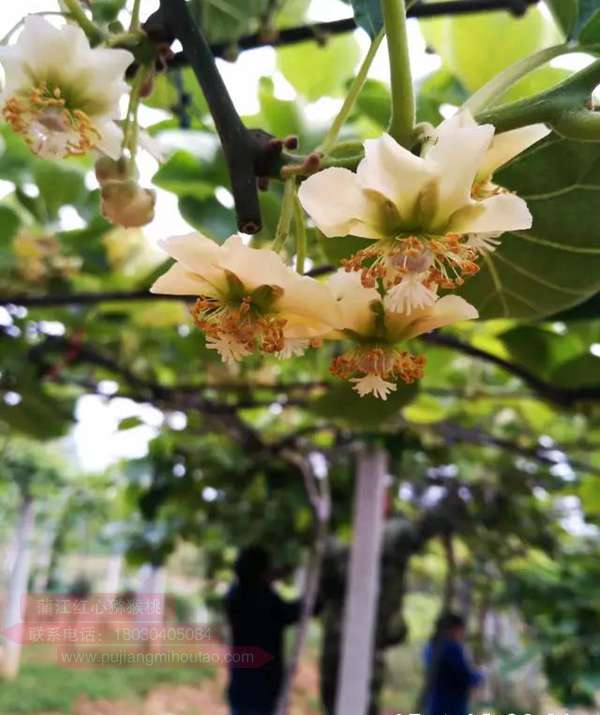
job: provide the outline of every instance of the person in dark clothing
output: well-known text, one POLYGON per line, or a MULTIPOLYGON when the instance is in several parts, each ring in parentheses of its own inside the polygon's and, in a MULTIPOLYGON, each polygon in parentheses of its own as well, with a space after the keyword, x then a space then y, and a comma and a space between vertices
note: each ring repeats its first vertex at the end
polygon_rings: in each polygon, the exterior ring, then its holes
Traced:
POLYGON ((300 601, 285 601, 271 587, 272 572, 269 554, 261 547, 255 546, 244 549, 238 557, 235 568, 237 579, 227 595, 225 605, 231 632, 231 643, 234 649, 259 648, 272 658, 260 667, 239 667, 231 666, 228 690, 228 698, 233 715, 272 715, 283 683, 284 673, 284 629, 299 620, 301 607, 300 601))
POLYGON ((434 636, 426 648, 424 654, 427 676, 425 699, 425 707, 426 715, 467 715, 469 711, 468 706, 470 691, 483 682, 483 674, 472 667, 467 657, 463 644, 465 633, 465 621, 460 615, 453 613, 446 613, 439 618, 434 636))

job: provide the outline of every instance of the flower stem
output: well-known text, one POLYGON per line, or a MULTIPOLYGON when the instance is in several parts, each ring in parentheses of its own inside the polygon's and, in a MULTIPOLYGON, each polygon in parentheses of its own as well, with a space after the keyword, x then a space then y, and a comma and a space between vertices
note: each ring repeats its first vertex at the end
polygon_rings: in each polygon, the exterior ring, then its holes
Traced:
POLYGON ((148 67, 143 65, 138 68, 133 81, 123 131, 123 149, 129 149, 131 161, 134 161, 137 150, 138 127, 137 126, 137 115, 141 97, 141 91, 147 76, 148 67))
POLYGON ((583 51, 578 45, 571 46, 564 44, 560 44, 543 49, 513 64, 497 75, 475 93, 463 104, 463 108, 470 111, 474 115, 480 112, 502 96, 511 87, 522 78, 537 68, 545 64, 553 58, 566 54, 583 51))
POLYGON ((92 44, 96 44, 105 39, 105 34, 88 16, 83 9, 79 1, 80 0, 64 0, 64 4, 72 18, 82 29, 88 37, 92 44))
POLYGON ((295 201, 296 185, 294 177, 289 177, 284 184, 284 190, 281 211, 276 231, 274 240, 271 246, 271 250, 279 253, 284 246, 289 235, 290 228, 295 201))
POLYGON ((404 146, 409 147, 412 141, 412 135, 415 124, 415 100, 410 67, 406 21, 406 10, 404 0, 382 0, 382 4, 390 65, 392 100, 392 111, 389 129, 390 135, 404 146))
POLYGON ((307 237, 304 217, 304 213, 296 192, 294 192, 294 222, 296 237, 296 270, 299 275, 304 275, 305 261, 307 249, 307 237))
POLYGON ((383 29, 372 41, 367 54, 359 70, 350 87, 349 91, 339 112, 335 118, 322 143, 319 150, 324 154, 329 153, 334 145, 342 127, 353 108, 358 96, 364 85, 371 65, 380 46, 384 35, 383 29))
POLYGON ((141 0, 134 0, 134 4, 132 10, 130 28, 130 32, 137 32, 140 28, 140 14, 141 0))

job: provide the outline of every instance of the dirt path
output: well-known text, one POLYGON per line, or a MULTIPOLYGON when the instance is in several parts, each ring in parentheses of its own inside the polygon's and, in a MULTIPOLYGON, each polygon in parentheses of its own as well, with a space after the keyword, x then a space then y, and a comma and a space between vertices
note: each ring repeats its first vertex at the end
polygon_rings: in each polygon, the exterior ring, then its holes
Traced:
MULTIPOLYGON (((218 678, 211 682, 203 681, 200 686, 184 685, 170 685, 158 686, 152 690, 142 702, 134 703, 130 701, 100 700, 92 700, 86 696, 81 696, 73 709, 72 715, 229 715, 229 711, 223 701, 226 675, 224 671, 219 671, 218 678)), ((301 669, 297 677, 293 703, 290 715, 319 715, 319 710, 314 707, 318 691, 318 676, 315 667, 307 663, 301 669)), ((64 715, 61 713, 46 712, 38 715, 64 715)))

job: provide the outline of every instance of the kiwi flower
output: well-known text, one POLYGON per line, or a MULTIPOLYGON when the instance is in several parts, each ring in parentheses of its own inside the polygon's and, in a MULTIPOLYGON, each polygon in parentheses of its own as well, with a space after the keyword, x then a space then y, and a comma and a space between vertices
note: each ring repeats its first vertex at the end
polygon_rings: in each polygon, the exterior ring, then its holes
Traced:
POLYGON ((438 289, 454 289, 479 270, 478 260, 482 252, 494 249, 496 237, 507 231, 529 229, 533 220, 524 200, 493 185, 490 180, 494 170, 548 132, 542 124, 494 137, 495 129, 491 124, 479 125, 466 113, 442 124, 425 139, 420 155, 413 154, 387 134, 365 142, 365 154, 356 171, 333 167, 314 174, 303 182, 299 191, 299 199, 317 227, 328 237, 356 236, 371 240, 370 244, 342 263, 346 270, 360 272, 363 286, 387 292, 387 309, 404 315, 435 305, 438 289))
POLYGON ((463 320, 478 318, 478 311, 461 297, 450 295, 435 299, 432 305, 414 311, 406 315, 390 310, 386 298, 382 299, 377 289, 364 287, 358 273, 345 271, 341 269, 329 279, 328 286, 337 302, 340 313, 340 334, 354 344, 349 351, 334 359, 331 368, 332 373, 354 384, 354 389, 361 397, 370 394, 384 400, 396 389, 398 380, 411 384, 423 376, 426 361, 425 357, 412 354, 404 348, 403 343, 410 339, 444 326, 463 320))
POLYGON ((283 358, 301 354, 310 346, 317 344, 339 324, 339 313, 335 300, 326 286, 309 277, 300 276, 285 264, 278 254, 270 250, 250 248, 235 234, 220 245, 198 233, 164 240, 159 245, 177 261, 150 289, 155 293, 192 296, 198 297, 192 312, 196 324, 207 335, 207 347, 217 351, 225 363, 232 364, 257 351, 283 358))
POLYGON ((0 100, 3 115, 14 131, 23 137, 34 154, 46 158, 61 158, 71 155, 80 155, 96 149, 116 159, 121 153, 122 131, 114 121, 119 118, 119 100, 128 88, 124 80, 125 71, 135 57, 126 50, 100 47, 92 48, 83 30, 78 25, 66 24, 58 29, 39 16, 29 16, 16 44, 0 48, 0 61, 5 71, 5 84, 0 100))

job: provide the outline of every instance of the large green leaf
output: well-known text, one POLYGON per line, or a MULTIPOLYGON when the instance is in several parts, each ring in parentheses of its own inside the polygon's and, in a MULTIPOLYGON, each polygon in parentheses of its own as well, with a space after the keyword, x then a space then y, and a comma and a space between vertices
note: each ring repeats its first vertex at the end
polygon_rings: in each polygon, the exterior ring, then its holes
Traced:
POLYGON ((383 26, 383 18, 380 0, 343 0, 353 7, 356 23, 361 27, 373 38, 377 35, 383 26))
POLYGON ((277 54, 279 67, 285 77, 296 90, 310 101, 314 101, 323 96, 338 94, 342 89, 346 81, 352 77, 355 66, 359 58, 359 48, 355 38, 350 34, 329 38, 326 44, 322 46, 312 41, 298 45, 280 48, 277 54))
POLYGON ((541 377, 546 376, 559 365, 571 359, 579 354, 583 348, 583 342, 572 334, 560 334, 545 327, 531 326, 517 326, 500 334, 498 338, 508 350, 515 362, 541 377))
POLYGON ((460 294, 479 308, 482 318, 510 317, 517 318, 538 318, 551 315, 583 301, 600 290, 600 204, 597 200, 600 190, 600 149, 597 145, 571 141, 553 136, 522 155, 496 176, 498 183, 522 196, 527 202, 534 218, 532 230, 505 234, 500 249, 483 259, 481 272, 466 283, 460 294))
POLYGON ((45 204, 49 218, 55 218, 62 206, 76 204, 85 198, 86 192, 83 173, 80 169, 65 163, 43 161, 35 163, 34 172, 34 178, 45 204))
POLYGON ((236 225, 234 213, 225 207, 212 197, 204 200, 197 199, 193 196, 184 196, 179 199, 179 207, 182 217, 195 228, 201 232, 219 243, 223 242, 231 235, 236 232, 236 225))
POLYGON ((552 373, 551 378, 552 383, 558 386, 573 389, 600 385, 600 358, 588 352, 567 361, 561 365, 552 373))
POLYGON ((211 42, 226 41, 232 41, 259 28, 262 19, 269 10, 269 0, 193 0, 190 4, 192 12, 202 26, 204 31, 211 42))
POLYGON ((178 151, 169 158, 159 169, 153 177, 153 183, 159 187, 182 196, 193 196, 199 199, 206 199, 213 195, 215 188, 215 182, 207 170, 206 164, 201 162, 198 157, 183 151, 178 151))
POLYGON ((468 94, 457 78, 446 68, 441 68, 423 79, 418 88, 417 103, 417 120, 429 122, 435 125, 439 124, 443 119, 439 109, 443 103, 459 106, 468 98, 468 94))
POLYGON ((579 3, 578 0, 546 0, 547 3, 557 23, 564 33, 566 37, 570 37, 577 22, 578 10, 579 3))
POLYGON ((568 39, 579 39, 580 42, 589 44, 597 42, 600 37, 600 0, 546 0, 558 24, 568 39))
MULTIPOLYGON (((551 20, 547 19, 538 8, 531 8, 523 18, 516 18, 505 12, 483 13, 466 16, 444 17, 422 21, 421 26, 427 41, 441 57, 444 65, 469 92, 474 92, 501 71, 515 62, 545 47, 560 42, 560 35, 551 20)), ((550 76, 543 74, 533 90, 540 91, 547 87, 556 74, 550 71, 550 76)), ((510 94, 509 99, 518 99, 514 94, 510 94)))

